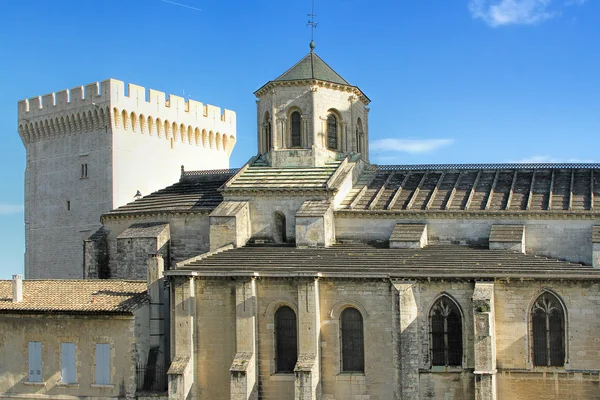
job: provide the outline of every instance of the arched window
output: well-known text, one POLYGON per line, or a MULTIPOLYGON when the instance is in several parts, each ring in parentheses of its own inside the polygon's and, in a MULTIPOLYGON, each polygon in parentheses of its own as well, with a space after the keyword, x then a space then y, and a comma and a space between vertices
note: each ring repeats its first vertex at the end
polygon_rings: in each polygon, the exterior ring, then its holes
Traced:
POLYGON ((298 111, 294 111, 291 115, 291 147, 302 147, 301 138, 301 116, 298 111))
POLYGON ((462 342, 462 333, 461 314, 456 304, 446 296, 442 296, 434 305, 431 309, 430 314, 431 356, 432 366, 460 366, 462 363, 462 353, 463 349, 462 342))
POLYGON ((329 114, 327 121, 327 147, 333 150, 337 150, 338 146, 337 133, 337 119, 335 115, 329 114))
POLYGON ((273 216, 273 240, 277 243, 284 243, 287 241, 286 220, 285 216, 282 212, 276 211, 273 216))
POLYGON ((269 113, 267 112, 264 117, 264 152, 268 152, 271 150, 272 144, 272 136, 271 121, 269 113))
POLYGON ((364 372, 364 348, 363 319, 361 314, 356 308, 347 308, 340 314, 341 348, 342 372, 364 372))
POLYGON ((297 339, 296 316, 295 312, 289 306, 282 306, 276 311, 275 316, 276 353, 276 372, 293 372, 297 359, 297 339))
POLYGON ((565 319, 563 306, 556 296, 549 292, 545 292, 538 297, 531 310, 531 318, 533 342, 533 362, 535 366, 553 367, 563 366, 565 358, 565 319))

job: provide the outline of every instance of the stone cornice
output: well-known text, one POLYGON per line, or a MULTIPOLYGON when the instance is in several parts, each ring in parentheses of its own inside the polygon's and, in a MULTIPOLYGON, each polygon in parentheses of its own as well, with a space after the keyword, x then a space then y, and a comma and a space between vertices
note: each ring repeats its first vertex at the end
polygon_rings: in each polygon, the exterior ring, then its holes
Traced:
POLYGON ((269 91, 275 87, 280 86, 288 87, 293 86, 300 86, 321 87, 344 91, 355 94, 360 101, 366 105, 370 104, 370 99, 356 86, 340 84, 316 79, 308 79, 304 80, 282 81, 271 81, 267 83, 258 90, 254 92, 255 96, 260 98, 264 95, 269 93, 269 91))
POLYGON ((192 210, 186 211, 182 210, 176 211, 170 211, 166 210, 162 211, 146 211, 115 213, 109 213, 101 215, 101 223, 105 223, 105 222, 110 220, 127 219, 133 220, 139 217, 166 217, 187 216, 191 214, 202 215, 208 216, 213 210, 213 208, 209 209, 203 210, 192 210))

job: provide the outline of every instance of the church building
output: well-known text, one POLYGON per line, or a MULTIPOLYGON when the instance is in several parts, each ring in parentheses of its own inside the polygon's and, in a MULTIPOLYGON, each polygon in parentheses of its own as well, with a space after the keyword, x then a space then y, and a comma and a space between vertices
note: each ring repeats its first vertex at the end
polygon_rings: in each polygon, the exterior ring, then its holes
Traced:
POLYGON ((256 90, 258 151, 241 169, 193 170, 184 164, 177 182, 102 215, 102 227, 86 239, 84 247, 84 274, 86 278, 145 279, 148 254, 162 255, 170 296, 169 398, 180 399, 410 400, 417 399, 600 399, 600 227, 595 221, 600 209, 600 164, 517 164, 375 165, 369 162, 369 97, 347 81, 319 57, 312 42, 309 53, 284 73, 256 90))

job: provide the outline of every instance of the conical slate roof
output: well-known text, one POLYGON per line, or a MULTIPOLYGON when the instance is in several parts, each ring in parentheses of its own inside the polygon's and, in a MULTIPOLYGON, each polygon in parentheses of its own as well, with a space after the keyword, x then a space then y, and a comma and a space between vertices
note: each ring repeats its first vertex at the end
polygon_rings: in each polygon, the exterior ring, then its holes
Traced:
POLYGON ((344 85, 351 85, 337 73, 328 65, 315 53, 311 50, 308 54, 292 67, 276 79, 275 82, 286 81, 306 80, 311 79, 316 79, 344 85))

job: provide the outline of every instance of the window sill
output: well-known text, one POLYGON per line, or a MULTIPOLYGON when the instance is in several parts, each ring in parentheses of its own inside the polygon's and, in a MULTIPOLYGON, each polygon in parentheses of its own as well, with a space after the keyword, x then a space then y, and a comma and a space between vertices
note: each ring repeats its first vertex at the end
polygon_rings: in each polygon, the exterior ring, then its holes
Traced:
POLYGON ((460 373, 464 371, 464 368, 460 366, 431 366, 430 369, 423 370, 425 371, 423 372, 440 373, 460 373))
POLYGON ((58 382, 57 381, 56 386, 61 387, 73 387, 77 388, 79 387, 79 383, 68 383, 58 382))
POLYGON ((295 379, 295 374, 292 372, 289 373, 285 372, 278 372, 271 375, 271 380, 278 381, 294 381, 295 379))
POLYGON ((46 386, 46 382, 45 381, 41 382, 34 382, 26 381, 22 384, 29 386, 46 386))
POLYGON ((335 379, 339 381, 364 381, 366 380, 366 376, 364 372, 341 372, 337 374, 335 379))
POLYGON ((113 388, 116 386, 112 384, 91 384, 90 386, 93 388, 113 388))

